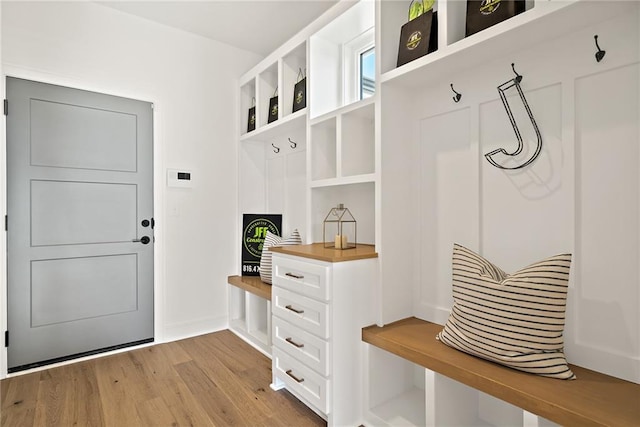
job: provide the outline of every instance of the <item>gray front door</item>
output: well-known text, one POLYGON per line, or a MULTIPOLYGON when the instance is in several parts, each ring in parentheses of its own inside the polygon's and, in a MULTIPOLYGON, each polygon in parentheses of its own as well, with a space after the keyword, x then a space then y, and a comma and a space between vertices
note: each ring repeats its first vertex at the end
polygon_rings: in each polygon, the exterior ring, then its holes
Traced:
POLYGON ((7 127, 8 285, 8 366, 10 372, 106 350, 153 340, 153 268, 152 107, 150 103, 8 77, 6 90, 8 103, 7 127))

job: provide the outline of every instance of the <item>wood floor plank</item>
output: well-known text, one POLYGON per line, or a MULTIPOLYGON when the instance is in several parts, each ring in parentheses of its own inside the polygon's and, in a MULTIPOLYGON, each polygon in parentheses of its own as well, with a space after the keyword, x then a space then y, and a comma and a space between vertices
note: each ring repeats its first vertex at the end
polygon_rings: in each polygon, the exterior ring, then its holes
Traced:
POLYGON ((156 397, 158 398, 151 399, 137 403, 136 405, 137 409, 137 417, 141 420, 142 426, 153 426, 157 427, 166 426, 175 426, 179 425, 162 397, 156 397))
POLYGON ((187 385, 180 379, 180 381, 170 382, 162 386, 162 396, 175 421, 177 426, 206 426, 213 425, 213 421, 199 403, 193 396, 187 385))
POLYGON ((93 365, 89 361, 63 366, 58 369, 43 371, 40 380, 37 400, 44 403, 37 406, 34 422, 35 425, 68 425, 103 426, 102 407, 93 365))
POLYGON ((186 362, 176 366, 176 369, 191 391, 192 394, 215 424, 219 426, 239 425, 246 426, 250 425, 248 419, 246 419, 229 398, 202 370, 194 361, 186 362))
MULTIPOLYGON (((133 353, 133 357, 138 358, 148 373, 149 379, 154 385, 169 412, 174 423, 179 426, 210 425, 212 421, 194 398, 189 389, 175 369, 174 365, 193 360, 177 343, 173 342, 145 348, 133 353)), ((156 413, 156 423, 162 423, 167 424, 161 415, 156 413)), ((149 414, 145 414, 148 420, 150 418, 149 414)), ((153 399, 154 403, 158 401, 153 399)))
MULTIPOLYGON (((220 361, 233 372, 239 372, 253 367, 256 363, 255 350, 245 342, 239 339, 232 339, 236 336, 231 332, 227 330, 200 337, 196 342, 200 345, 205 347, 211 354, 215 354, 220 361)), ((191 349, 190 345, 192 341, 187 340, 181 343, 188 353, 193 357, 198 357, 189 351, 191 349)))
POLYGON ((129 357, 127 353, 123 353, 116 355, 94 360, 95 364, 96 376, 103 407, 103 414, 106 424, 110 426, 123 425, 140 425, 140 421, 137 415, 136 405, 136 401, 145 400, 156 396, 145 396, 142 398, 134 392, 137 386, 126 373, 132 369, 125 367, 129 362, 129 357))
POLYGON ((272 379, 270 369, 267 371, 258 367, 244 372, 239 375, 243 382, 247 383, 252 387, 254 387, 265 396, 277 411, 272 417, 268 425, 278 425, 302 427, 305 426, 317 426, 326 424, 320 417, 314 414, 310 417, 308 408, 300 401, 294 397, 285 389, 274 391, 268 386, 264 388, 264 384, 270 384, 272 379))
MULTIPOLYGON (((38 390, 38 401, 46 401, 48 405, 39 405, 36 410, 34 425, 71 425, 72 415, 72 393, 70 381, 67 374, 56 377, 47 376, 49 378, 41 379, 38 390)), ((67 371, 66 367, 62 367, 61 371, 67 371)))
POLYGON ((269 387, 271 380, 271 361, 228 330, 179 341, 161 344, 9 378, 0 381, 1 427, 60 426, 95 426, 118 427, 141 426, 221 426, 274 427, 285 426, 308 427, 326 426, 326 422, 285 390, 274 391, 269 387))
POLYGON ((231 370, 219 357, 222 354, 218 351, 211 351, 205 344, 211 340, 197 340, 190 343, 189 351, 199 363, 200 367, 205 373, 233 403, 236 407, 250 422, 255 424, 266 417, 270 417, 274 414, 267 402, 263 401, 262 396, 264 392, 261 393, 251 387, 245 382, 238 381, 238 373, 231 370))
POLYGON ((84 426, 104 426, 103 409, 96 376, 94 363, 81 363, 73 379, 75 385, 73 402, 75 410, 73 412, 73 425, 84 426))
POLYGON ((33 373, 3 380, 0 385, 1 411, 0 421, 2 426, 29 426, 34 424, 34 420, 37 403, 38 390, 40 379, 40 373, 33 373))

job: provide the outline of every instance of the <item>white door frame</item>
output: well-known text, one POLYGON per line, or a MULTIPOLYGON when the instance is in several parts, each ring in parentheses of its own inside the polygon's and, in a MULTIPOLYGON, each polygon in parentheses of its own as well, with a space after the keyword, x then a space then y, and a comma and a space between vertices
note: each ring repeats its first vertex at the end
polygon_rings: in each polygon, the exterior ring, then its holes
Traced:
MULTIPOLYGON (((12 65, 2 64, 0 55, 0 72, 1 78, 0 99, 4 100, 6 96, 6 77, 8 76, 79 89, 150 102, 154 105, 153 120, 153 197, 154 218, 156 223, 154 231, 155 240, 154 255, 154 343, 117 350, 23 371, 11 375, 7 375, 7 349, 4 345, 4 333, 7 329, 7 248, 6 244, 7 234, 3 228, 0 240, 0 379, 94 358, 164 342, 163 320, 165 311, 165 275, 164 226, 165 222, 166 188, 163 171, 165 170, 162 128, 162 110, 159 104, 150 94, 125 91, 121 92, 114 91, 112 87, 99 84, 86 79, 74 78, 52 74, 39 70, 28 69, 12 65)), ((0 127, 0 217, 3 223, 7 210, 6 201, 7 194, 6 189, 6 118, 3 111, 0 127)))

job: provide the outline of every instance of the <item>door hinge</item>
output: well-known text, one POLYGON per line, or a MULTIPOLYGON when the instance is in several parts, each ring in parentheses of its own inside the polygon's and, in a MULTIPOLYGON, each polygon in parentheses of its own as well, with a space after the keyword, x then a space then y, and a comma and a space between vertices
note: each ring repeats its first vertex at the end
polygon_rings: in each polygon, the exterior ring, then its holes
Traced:
POLYGON ((8 231, 8 215, 5 215, 5 231, 8 231))
POLYGON ((6 99, 4 99, 4 115, 7 116, 8 114, 8 100, 6 99))
POLYGON ((8 347, 9 345, 9 332, 7 329, 5 332, 5 347, 8 347))

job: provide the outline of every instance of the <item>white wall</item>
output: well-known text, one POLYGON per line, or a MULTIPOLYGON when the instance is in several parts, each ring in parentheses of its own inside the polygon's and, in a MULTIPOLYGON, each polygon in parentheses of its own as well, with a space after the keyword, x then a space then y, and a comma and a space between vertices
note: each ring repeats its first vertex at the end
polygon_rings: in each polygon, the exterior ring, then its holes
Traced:
MULTIPOLYGON (((3 76, 1 93, 4 94, 4 76, 9 75, 154 102, 154 137, 156 212, 156 341, 166 341, 223 328, 227 325, 226 275, 238 273, 238 255, 228 249, 235 247, 237 225, 237 166, 235 145, 236 127, 236 78, 261 59, 254 54, 138 18, 90 2, 1 2, 1 60, 3 76), (166 188, 166 168, 187 168, 193 172, 194 186, 190 189, 166 188)), ((6 318, 4 264, 0 269, 2 284, 0 300, 0 327, 6 318)), ((1 201, 4 205, 5 163, 2 159, 0 175, 1 201)), ((0 376, 6 373, 6 352, 2 352, 0 376)), ((5 249, 2 245, 0 258, 5 259, 5 249)), ((0 158, 4 159, 5 148, 1 148, 0 158)), ((0 132, 4 138, 4 120, 0 132)))

